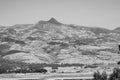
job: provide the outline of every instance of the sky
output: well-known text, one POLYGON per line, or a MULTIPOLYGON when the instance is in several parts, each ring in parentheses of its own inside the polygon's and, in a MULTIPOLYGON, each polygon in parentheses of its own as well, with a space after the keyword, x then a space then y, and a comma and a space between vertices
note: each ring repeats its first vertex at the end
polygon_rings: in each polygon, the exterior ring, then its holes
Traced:
POLYGON ((67 24, 74 24, 84 26, 97 27, 101 27, 111 29, 113 29, 117 27, 120 27, 120 0, 0 0, 0 25, 7 26, 9 26, 17 24, 32 24, 36 23, 41 20, 45 20, 46 21, 53 17, 60 22, 67 24))

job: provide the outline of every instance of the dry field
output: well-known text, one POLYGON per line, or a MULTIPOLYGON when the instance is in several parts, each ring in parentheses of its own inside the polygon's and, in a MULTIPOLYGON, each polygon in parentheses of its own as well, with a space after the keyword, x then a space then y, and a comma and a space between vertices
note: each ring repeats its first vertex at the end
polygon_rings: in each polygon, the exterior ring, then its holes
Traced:
POLYGON ((0 80, 48 80, 52 78, 67 78, 71 77, 72 78, 79 77, 83 78, 84 77, 92 77, 92 74, 94 73, 58 73, 60 74, 56 73, 50 74, 46 74, 32 73, 28 73, 26 74, 1 74, 0 76, 0 80))

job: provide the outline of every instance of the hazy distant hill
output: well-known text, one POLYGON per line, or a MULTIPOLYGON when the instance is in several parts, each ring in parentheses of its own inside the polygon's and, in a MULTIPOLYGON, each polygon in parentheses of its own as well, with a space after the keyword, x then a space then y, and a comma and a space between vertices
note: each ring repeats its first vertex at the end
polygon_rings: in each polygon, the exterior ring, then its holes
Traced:
POLYGON ((76 25, 68 24, 64 24, 58 21, 54 18, 49 19, 51 20, 45 21, 38 21, 38 23, 34 24, 22 24, 6 27, 0 27, 0 53, 1 57, 5 59, 10 60, 28 63, 80 63, 85 64, 92 63, 90 64, 97 63, 115 63, 120 60, 120 57, 118 53, 118 46, 120 39, 119 28, 118 28, 114 30, 110 30, 102 28, 80 26, 76 25))
POLYGON ((118 27, 113 30, 113 31, 119 33, 120 35, 120 27, 118 27))

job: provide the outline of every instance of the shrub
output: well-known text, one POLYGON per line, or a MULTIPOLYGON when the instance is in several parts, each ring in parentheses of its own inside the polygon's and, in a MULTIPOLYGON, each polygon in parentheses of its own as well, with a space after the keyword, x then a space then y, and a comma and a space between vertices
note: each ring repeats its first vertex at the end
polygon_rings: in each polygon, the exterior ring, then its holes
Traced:
POLYGON ((116 63, 118 64, 119 65, 120 65, 120 61, 116 63))

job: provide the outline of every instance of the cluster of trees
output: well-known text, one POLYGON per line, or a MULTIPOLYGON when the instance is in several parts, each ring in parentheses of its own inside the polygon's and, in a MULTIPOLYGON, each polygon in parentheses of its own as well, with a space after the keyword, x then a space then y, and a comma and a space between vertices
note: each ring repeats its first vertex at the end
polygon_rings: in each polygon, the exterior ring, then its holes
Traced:
POLYGON ((83 39, 77 39, 73 42, 77 45, 87 45, 91 43, 94 43, 95 41, 95 39, 91 38, 87 38, 83 39))
POLYGON ((30 64, 19 62, 12 61, 6 60, 1 57, 0 58, 0 73, 34 73, 38 72, 39 73, 46 73, 47 71, 47 70, 43 68, 45 67, 52 67, 50 68, 57 67, 64 67, 79 66, 83 66, 83 64, 66 64, 68 63, 64 64, 45 64, 47 63, 39 64, 30 64))
POLYGON ((92 80, 107 80, 107 79, 108 76, 104 70, 103 73, 100 73, 98 70, 97 72, 95 72, 93 76, 95 78, 92 80))
POLYGON ((0 57, 0 73, 27 73, 36 72, 45 73, 48 71, 43 68, 46 67, 52 67, 50 68, 57 67, 66 67, 77 66, 81 67, 85 65, 81 64, 76 64, 78 63, 74 64, 76 63, 72 64, 67 64, 69 63, 63 64, 56 64, 58 63, 50 64, 43 63, 41 64, 31 64, 19 62, 14 61, 10 60, 2 59, 4 58, 0 57))
POLYGON ((5 73, 45 73, 48 71, 42 67, 42 65, 33 64, 29 64, 20 62, 16 62, 7 60, 0 58, 0 74, 5 73))
POLYGON ((104 70, 103 73, 98 72, 100 71, 95 72, 93 76, 95 78, 92 80, 120 80, 120 68, 114 68, 112 74, 109 75, 108 76, 104 70))
POLYGON ((0 68, 0 74, 5 73, 46 73, 47 71, 47 70, 42 68, 38 69, 23 68, 15 69, 16 68, 10 69, 0 68))
POLYGON ((42 65, 44 67, 66 67, 77 66, 81 67, 85 65, 84 64, 74 63, 70 64, 68 63, 60 64, 54 63, 50 64, 42 63, 44 64, 39 64, 37 65, 42 65))
POLYGON ((23 42, 25 41, 17 40, 9 37, 5 37, 0 40, 3 42, 14 42, 14 43, 23 45, 27 43, 23 42))
POLYGON ((110 75, 109 80, 120 80, 120 68, 114 68, 113 73, 110 75))

